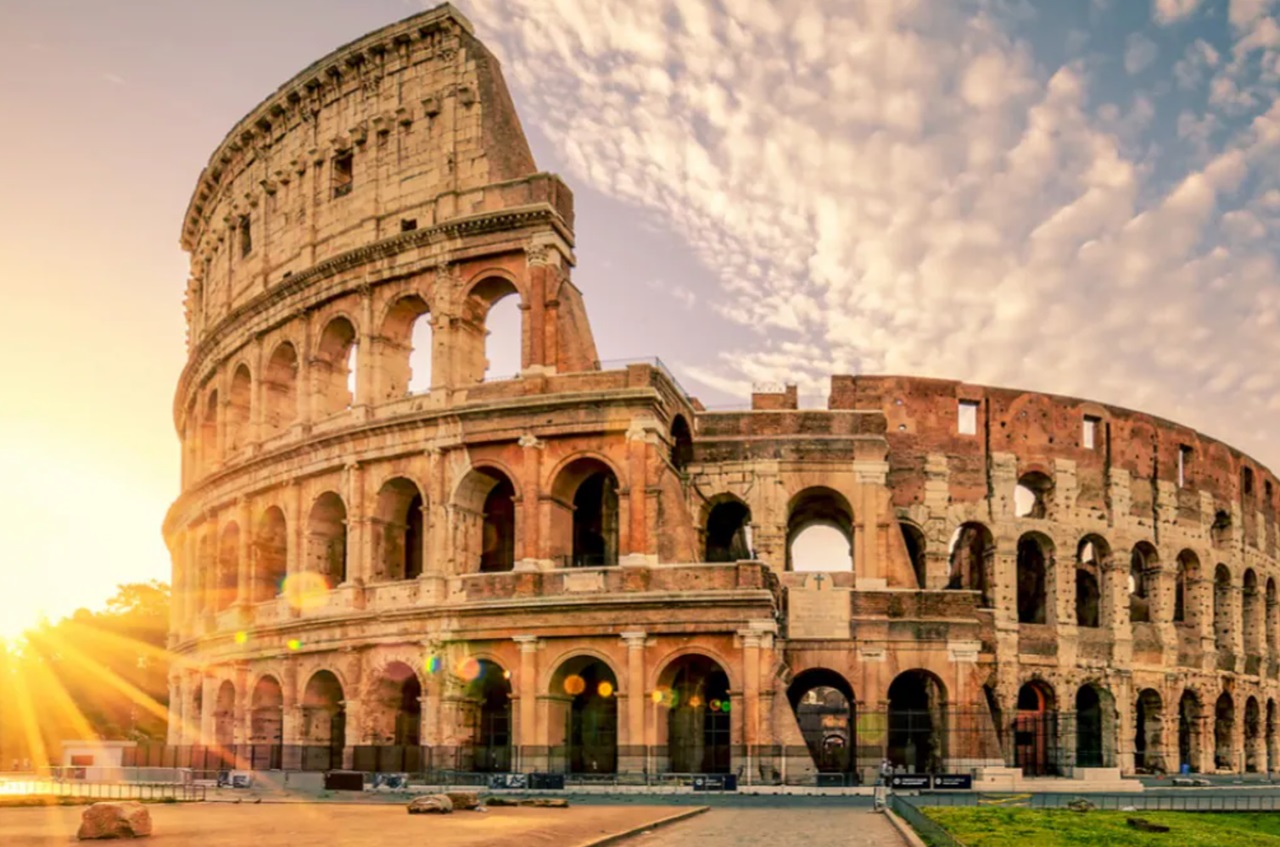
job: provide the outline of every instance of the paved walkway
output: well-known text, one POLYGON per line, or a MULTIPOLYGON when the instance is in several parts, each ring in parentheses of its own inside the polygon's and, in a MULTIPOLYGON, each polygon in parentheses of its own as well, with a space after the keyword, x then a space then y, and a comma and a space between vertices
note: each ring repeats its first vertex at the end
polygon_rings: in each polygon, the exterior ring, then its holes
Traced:
POLYGON ((784 845, 848 845, 852 847, 904 847, 905 842, 883 815, 868 810, 833 808, 790 808, 781 806, 770 808, 713 808, 704 814, 622 841, 626 847, 777 847, 784 845))

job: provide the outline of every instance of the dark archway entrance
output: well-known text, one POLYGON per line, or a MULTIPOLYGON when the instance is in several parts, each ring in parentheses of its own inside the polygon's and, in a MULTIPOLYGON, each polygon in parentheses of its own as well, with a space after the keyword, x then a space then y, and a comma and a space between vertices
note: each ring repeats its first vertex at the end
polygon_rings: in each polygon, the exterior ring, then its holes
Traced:
POLYGON ((618 721, 617 680, 612 670, 602 661, 588 657, 578 657, 563 664, 552 681, 551 696, 569 698, 564 714, 564 734, 568 772, 588 774, 616 773, 618 753, 617 735, 618 721))
POLYGON ((1163 703, 1159 693, 1153 689, 1145 689, 1140 693, 1136 703, 1134 748, 1135 752, 1135 768, 1149 772, 1162 773, 1166 771, 1163 753, 1163 703))
POLYGON ((1192 772, 1200 772, 1202 768, 1201 756, 1202 744, 1201 738, 1202 710, 1200 699, 1192 690, 1185 690, 1182 695, 1179 702, 1179 764, 1188 766, 1192 772))
POLYGON ((304 770, 323 770, 342 766, 343 753, 345 745, 345 712, 343 688, 334 674, 326 669, 315 673, 308 682, 304 691, 302 706, 303 718, 301 737, 304 745, 304 770))
POLYGON ((1232 749, 1232 738, 1234 727, 1234 704, 1230 693, 1223 692, 1215 704, 1215 718, 1214 737, 1215 743, 1214 768, 1236 771, 1236 766, 1232 749))
POLYGON ((750 509, 738 499, 724 499, 712 506, 708 514, 706 526, 705 562, 732 562, 751 558, 752 554, 747 535, 750 519, 750 509))
POLYGON ((668 699, 667 729, 668 755, 671 771, 679 773, 726 773, 730 771, 731 757, 730 697, 728 676, 718 663, 706 656, 690 655, 677 659, 665 671, 664 699, 668 699))
POLYGON ((506 772, 511 770, 511 686, 506 672, 497 664, 488 660, 467 659, 463 664, 466 675, 472 677, 465 687, 465 697, 471 706, 470 713, 472 720, 472 769, 478 772, 506 772))
POLYGON ((795 677, 787 690, 787 696, 814 765, 820 773, 852 774, 856 768, 855 698, 851 687, 844 677, 832 670, 819 668, 804 671, 795 677))
POLYGON ((1038 680, 1025 683, 1019 690, 1016 716, 1014 722, 1014 763, 1027 776, 1042 776, 1060 773, 1058 762, 1057 705, 1053 690, 1047 683, 1038 680))
POLYGON ((1107 767, 1110 759, 1109 728, 1114 728, 1108 713, 1112 711, 1110 694, 1094 685, 1089 684, 1081 687, 1076 694, 1076 733, 1077 737, 1076 766, 1084 768, 1107 767))
POLYGON ((899 675, 890 686, 888 693, 888 744, 887 757, 893 765, 907 768, 909 772, 921 773, 942 771, 946 753, 945 734, 946 722, 945 691, 941 683, 934 675, 922 670, 912 670, 899 675))

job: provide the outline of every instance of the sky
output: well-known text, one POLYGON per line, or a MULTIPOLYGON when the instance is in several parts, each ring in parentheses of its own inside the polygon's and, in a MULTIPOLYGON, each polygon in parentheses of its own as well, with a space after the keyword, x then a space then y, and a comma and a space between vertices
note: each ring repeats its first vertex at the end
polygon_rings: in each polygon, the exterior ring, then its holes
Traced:
MULTIPOLYGON (((1140 409, 1196 427, 1280 469, 1280 277, 1276 276, 1280 193, 1280 1, 1261 0, 458 0, 482 39, 499 55, 540 168, 562 174, 577 195, 577 285, 583 290, 602 360, 660 356, 688 391, 713 408, 744 404, 752 386, 798 382, 806 403, 821 407, 830 373, 907 373, 1071 394, 1140 409)), ((177 237, 198 173, 229 128, 284 80, 337 46, 424 8, 412 0, 112 0, 0 0, 0 124, 0 291, 8 353, 0 363, 0 624, 102 604, 117 583, 169 575, 159 523, 178 490, 179 447, 171 419, 172 394, 185 357, 182 299, 188 268, 177 237)))

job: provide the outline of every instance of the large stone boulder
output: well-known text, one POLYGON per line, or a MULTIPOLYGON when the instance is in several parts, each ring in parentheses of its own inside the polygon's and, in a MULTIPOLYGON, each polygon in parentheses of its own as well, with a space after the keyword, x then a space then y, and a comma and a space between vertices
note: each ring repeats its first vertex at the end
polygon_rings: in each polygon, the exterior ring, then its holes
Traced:
POLYGON ((140 802, 96 802, 82 813, 82 822, 76 837, 81 840, 135 838, 151 836, 152 832, 152 824, 149 812, 140 802))
POLYGON ((408 805, 407 809, 409 814, 447 814, 452 812, 454 807, 448 795, 442 794, 425 795, 414 798, 408 805))
POLYGON ((532 807, 555 808, 568 808, 569 804, 568 800, 563 798, 551 798, 542 797, 536 798, 523 799, 519 803, 520 806, 532 807))
POLYGON ((468 791, 450 791, 445 794, 451 802, 453 809, 458 811, 465 810, 472 810, 480 807, 480 798, 478 792, 468 791))
POLYGON ((485 802, 488 807, 512 807, 520 805, 519 799, 500 795, 490 795, 485 802))

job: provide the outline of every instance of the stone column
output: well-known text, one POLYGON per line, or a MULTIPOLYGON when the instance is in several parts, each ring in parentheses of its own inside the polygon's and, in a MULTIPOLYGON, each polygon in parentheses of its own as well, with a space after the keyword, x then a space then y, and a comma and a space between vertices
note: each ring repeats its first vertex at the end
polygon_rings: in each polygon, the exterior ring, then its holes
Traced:
POLYGON ((518 548, 515 552, 515 570, 538 570, 538 560, 549 559, 541 531, 540 511, 542 502, 540 494, 541 458, 546 444, 531 433, 527 433, 518 440, 522 451, 522 465, 519 476, 521 498, 519 506, 517 541, 518 548))
POLYGON ((527 763, 534 757, 529 748, 546 744, 545 735, 545 727, 539 727, 536 722, 538 658, 539 638, 534 635, 515 635, 512 640, 517 643, 520 653, 519 675, 517 680, 518 700, 518 713, 514 715, 516 722, 513 744, 519 752, 519 760, 527 763))
POLYGON ((235 515, 239 530, 237 556, 237 583, 235 605, 246 606, 251 602, 252 596, 251 580, 253 573, 250 560, 251 556, 253 531, 250 507, 247 499, 242 497, 237 500, 235 515))
POLYGON ((371 554, 368 536, 369 522, 365 507, 364 476, 362 467, 359 462, 352 462, 346 465, 346 487, 345 496, 347 515, 346 583, 358 586, 365 584, 371 576, 371 554))
POLYGON ((646 633, 642 631, 622 632, 621 637, 627 647, 626 692, 626 738, 619 741, 626 746, 620 753, 618 765, 620 771, 642 771, 645 763, 644 747, 648 744, 645 735, 645 705, 648 698, 644 682, 646 633))

